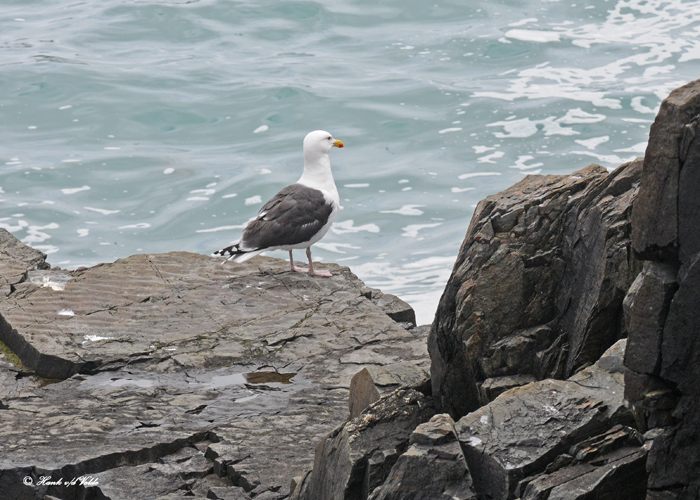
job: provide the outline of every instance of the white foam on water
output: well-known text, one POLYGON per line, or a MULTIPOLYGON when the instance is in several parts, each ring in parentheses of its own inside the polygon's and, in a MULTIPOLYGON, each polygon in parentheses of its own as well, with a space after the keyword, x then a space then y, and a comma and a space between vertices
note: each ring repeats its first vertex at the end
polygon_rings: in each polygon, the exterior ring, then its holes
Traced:
POLYGON ((364 231, 372 233, 380 233, 380 228, 375 224, 371 223, 359 226, 354 226, 354 221, 352 219, 339 222, 335 222, 331 227, 331 231, 336 234, 355 233, 364 231))
POLYGON ((452 187, 451 190, 452 193, 458 193, 470 191, 477 189, 472 187, 462 188, 456 187, 452 187))
POLYGON ((33 244, 43 242, 52 237, 47 233, 43 231, 48 230, 58 229, 59 225, 56 223, 50 223, 44 226, 32 225, 28 226, 27 231, 27 236, 21 239, 22 242, 28 245, 33 246, 33 244))
POLYGON ((241 224, 239 225, 232 225, 215 227, 215 228, 197 230, 194 232, 199 233, 207 233, 223 231, 238 229, 243 229, 245 228, 247 224, 241 224))
POLYGON ((345 184, 344 187, 349 188, 365 188, 370 186, 370 184, 368 183, 358 183, 354 184, 345 184))
POLYGON ((505 153, 501 151, 497 151, 494 153, 478 158, 477 161, 479 163, 492 163, 494 164, 498 162, 493 161, 493 160, 501 158, 505 155, 505 153))
POLYGON ((85 237, 89 235, 89 229, 85 228, 79 228, 81 229, 77 229, 78 238, 79 237, 85 237))
POLYGON ((435 314, 436 308, 455 261, 455 256, 437 256, 433 255, 398 266, 392 265, 391 261, 383 260, 386 254, 379 254, 374 261, 361 263, 353 267, 353 272, 364 277, 363 281, 369 286, 376 287, 387 293, 395 293, 410 304, 416 313, 416 318, 419 325, 431 323, 435 314))
POLYGON ((662 64, 669 59, 676 58, 681 62, 700 58, 700 44, 697 40, 697 34, 683 29, 693 27, 697 32, 700 19, 700 1, 621 0, 609 9, 605 20, 581 25, 572 22, 560 23, 556 31, 512 30, 506 32, 506 36, 526 41, 549 42, 564 38, 570 40, 573 46, 588 49, 597 44, 634 48, 635 52, 628 56, 600 65, 569 65, 565 63, 557 67, 538 67, 522 69, 505 90, 474 92, 472 97, 487 97, 511 101, 518 98, 541 99, 559 98, 588 102, 594 105, 614 109, 622 109, 620 99, 609 95, 621 82, 632 91, 657 95, 661 100, 671 90, 684 82, 671 82, 665 75, 673 70, 673 64, 662 64), (638 75, 638 68, 648 66, 642 75, 638 75))
POLYGON ((260 175, 267 175, 272 173, 272 171, 266 168, 263 168, 259 170, 260 175))
POLYGON ((393 210, 380 211, 380 213, 397 214, 407 216, 418 216, 423 214, 424 212, 417 207, 424 207, 424 205, 405 205, 400 208, 401 209, 393 210))
POLYGON ((656 114, 658 111, 643 105, 644 96, 636 96, 631 99, 631 107, 636 111, 643 114, 647 113, 652 114, 656 114))
POLYGON ((217 191, 214 189, 197 189, 189 191, 192 194, 201 194, 204 196, 208 196, 212 195, 217 191))
POLYGON ((256 195, 245 199, 245 205, 252 205, 262 203, 262 199, 260 195, 256 195))
POLYGON ((253 131, 255 134, 267 131, 269 128, 269 126, 267 125, 264 125, 260 126, 253 131))
POLYGON ((190 197, 185 200, 187 201, 207 201, 211 198, 199 196, 194 196, 196 197, 190 197))
POLYGON ((449 128, 443 129, 438 131, 439 134, 442 134, 456 132, 463 130, 461 127, 452 127, 454 128, 449 128))
POLYGON ((224 195, 220 198, 225 199, 233 198, 239 195, 237 193, 233 193, 231 194, 224 195))
POLYGON ((646 151, 647 146, 648 142, 642 142, 628 148, 620 149, 615 149, 614 152, 625 153, 634 153, 643 155, 646 151))
POLYGON ((328 243, 318 242, 313 246, 335 253, 344 254, 348 254, 340 248, 349 249, 353 249, 358 250, 362 248, 351 244, 335 243, 328 243))
POLYGON ((118 229, 143 229, 150 228, 152 224, 148 223, 138 223, 136 224, 128 225, 124 226, 120 226, 118 229))
POLYGON ((538 120, 533 120, 528 117, 518 120, 506 120, 490 123, 485 126, 490 127, 503 127, 505 132, 495 132, 494 136, 498 138, 525 138, 533 136, 542 128, 545 136, 559 135, 568 136, 581 134, 579 132, 570 127, 564 127, 561 125, 586 124, 596 123, 606 119, 606 116, 601 114, 590 114, 578 108, 568 110, 564 116, 560 117, 550 116, 546 118, 538 120))
POLYGON ((556 42, 560 41, 560 32, 549 31, 533 30, 514 29, 506 32, 505 37, 522 41, 531 42, 543 43, 556 42))
POLYGON ((525 25, 530 23, 537 22, 538 22, 538 18, 528 18, 516 22, 510 23, 507 25, 510 27, 517 27, 525 25))
POLYGON ((609 155, 599 154, 589 151, 573 151, 568 154, 573 155, 579 154, 582 155, 590 156, 595 158, 599 161, 617 166, 635 159, 637 155, 630 157, 626 158, 622 158, 616 155, 609 155))
POLYGON ((81 159, 65 159, 60 162, 64 163, 78 163, 82 161, 81 159))
POLYGON ((36 249, 41 251, 46 254, 49 255, 59 252, 59 248, 53 245, 32 245, 32 247, 36 249))
POLYGON ((65 105, 58 108, 60 110, 64 110, 72 108, 72 105, 65 105))
POLYGON ((403 233, 401 236, 405 237, 414 238, 418 237, 419 231, 429 228, 437 227, 442 225, 442 223, 434 223, 430 224, 421 224, 409 225, 402 228, 403 233))
POLYGON ((12 219, 10 217, 0 218, 0 227, 8 231, 13 233, 19 231, 20 231, 29 226, 28 222, 24 220, 18 220, 16 225, 12 225, 9 223, 2 222, 12 219))
POLYGON ((499 172, 472 172, 474 173, 469 173, 458 175, 458 179, 462 180, 470 178, 485 176, 499 176, 503 175, 499 172))
POLYGON ((175 170, 174 168, 170 167, 167 168, 163 170, 163 172, 164 175, 168 175, 172 174, 175 170))
POLYGON ((497 148, 485 146, 472 146, 475 152, 475 154, 482 154, 489 151, 494 150, 497 148))
POLYGON ((574 141, 578 144, 583 146, 591 150, 595 149, 599 145, 608 142, 610 139, 610 137, 606 135, 606 136, 597 137, 585 140, 578 139, 574 141))
POLYGON ((65 188, 60 190, 64 193, 68 195, 77 193, 82 191, 86 191, 91 189, 91 187, 87 185, 77 188, 65 188))
POLYGON ((91 207, 84 206, 83 209, 90 211, 99 213, 104 215, 108 215, 115 214, 120 212, 120 210, 110 210, 91 207))
POLYGON ((526 162, 536 159, 532 156, 528 155, 519 156, 514 165, 509 166, 508 168, 522 170, 527 170, 543 166, 543 163, 538 163, 527 165, 526 166, 526 162))

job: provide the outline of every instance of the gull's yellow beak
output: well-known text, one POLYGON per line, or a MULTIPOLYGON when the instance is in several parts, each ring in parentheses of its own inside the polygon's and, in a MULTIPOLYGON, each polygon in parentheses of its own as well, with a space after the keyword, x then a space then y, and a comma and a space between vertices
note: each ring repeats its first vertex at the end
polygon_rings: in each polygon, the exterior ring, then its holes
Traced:
POLYGON ((342 148, 344 147, 344 143, 340 140, 336 140, 333 144, 333 146, 340 148, 342 148))

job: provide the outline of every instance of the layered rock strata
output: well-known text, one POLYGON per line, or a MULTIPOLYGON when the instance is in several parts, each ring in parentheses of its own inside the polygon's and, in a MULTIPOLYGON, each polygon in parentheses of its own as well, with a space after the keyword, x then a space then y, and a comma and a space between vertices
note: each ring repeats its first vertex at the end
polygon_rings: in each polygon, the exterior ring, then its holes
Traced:
POLYGON ((523 382, 548 378, 565 378, 595 362, 608 347, 625 335, 622 318, 622 300, 641 267, 632 255, 630 239, 630 210, 639 185, 642 161, 636 160, 608 173, 606 169, 593 165, 567 176, 529 176, 512 187, 479 203, 438 308, 429 338, 433 394, 441 408, 457 418, 475 410, 503 391, 492 388, 514 386, 518 378, 523 382))
POLYGON ((644 261, 644 269, 625 299, 628 311, 629 345, 625 358, 626 372, 626 397, 636 408, 640 427, 657 432, 648 460, 649 478, 647 499, 694 499, 700 497, 700 348, 700 204, 700 79, 676 90, 663 102, 652 128, 643 167, 642 184, 632 212, 632 236, 634 250, 644 261))
POLYGON ((85 498, 153 499, 170 495, 221 498, 276 500, 288 497, 295 474, 312 466, 314 445, 347 417, 348 393, 352 376, 364 366, 377 382, 379 394, 386 394, 409 381, 427 381, 426 332, 419 328, 406 329, 411 318, 404 301, 365 287, 347 268, 330 265, 334 278, 320 279, 289 272, 284 261, 262 258, 240 265, 185 252, 133 256, 116 262, 70 272, 49 268, 43 256, 0 229, 0 268, 4 273, 4 294, 0 299, 0 339, 8 348, 0 358, 0 493, 1 498, 81 500, 85 498))

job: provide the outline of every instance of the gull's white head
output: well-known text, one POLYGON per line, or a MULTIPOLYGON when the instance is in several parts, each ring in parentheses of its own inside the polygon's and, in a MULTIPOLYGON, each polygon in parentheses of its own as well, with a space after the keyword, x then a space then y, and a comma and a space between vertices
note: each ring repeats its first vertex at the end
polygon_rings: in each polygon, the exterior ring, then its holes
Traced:
POLYGON ((307 134, 303 142, 304 157, 308 160, 323 155, 328 155, 330 151, 333 147, 337 147, 341 148, 345 146, 342 141, 334 139, 330 133, 322 130, 317 130, 307 134))

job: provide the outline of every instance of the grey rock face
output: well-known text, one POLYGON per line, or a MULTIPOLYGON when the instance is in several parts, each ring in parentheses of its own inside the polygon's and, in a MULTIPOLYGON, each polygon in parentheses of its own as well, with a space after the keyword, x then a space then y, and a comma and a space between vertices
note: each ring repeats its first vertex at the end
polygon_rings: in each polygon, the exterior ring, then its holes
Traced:
POLYGON ((538 379, 549 377, 563 378, 593 363, 610 345, 623 336, 622 300, 640 268, 631 254, 629 217, 641 173, 641 161, 637 160, 609 173, 600 166, 591 166, 568 176, 533 176, 498 194, 487 198, 478 205, 437 311, 429 338, 433 395, 442 409, 457 418, 477 409, 484 399, 479 397, 479 386, 487 379, 517 375, 529 375, 538 379))
POLYGON ((505 500, 513 497, 520 482, 527 477, 544 472, 546 467, 576 444, 604 431, 617 424, 633 424, 633 419, 624 402, 622 363, 626 340, 622 340, 609 349, 597 363, 565 381, 549 379, 506 391, 492 402, 460 419, 455 427, 478 494, 482 497, 505 500))
POLYGON ((700 493, 700 415, 698 380, 700 374, 700 346, 698 305, 700 299, 700 194, 698 189, 700 177, 700 139, 698 132, 700 117, 700 79, 672 92, 662 104, 651 131, 644 167, 640 192, 633 209, 633 245, 636 252, 646 260, 644 280, 633 299, 630 314, 630 346, 625 361, 628 370, 625 376, 627 397, 634 406, 641 427, 661 431, 653 441, 647 466, 649 474, 647 499, 697 498, 700 493))
POLYGON ((661 356, 662 334, 671 301, 678 287, 676 279, 677 269, 673 266, 666 264, 649 262, 644 265, 644 269, 635 281, 634 298, 631 302, 630 313, 630 323, 628 327, 628 343, 625 358, 625 364, 631 369, 639 373, 659 375, 661 356))
POLYGON ((505 391, 515 387, 523 386, 536 381, 535 377, 531 375, 515 375, 513 376, 506 376, 486 379, 480 387, 481 402, 483 405, 487 404, 505 391))
POLYGON ((409 449, 399 457, 383 485, 375 489, 370 496, 369 500, 475 500, 476 496, 468 468, 454 430, 454 422, 447 413, 433 416, 430 421, 418 426, 411 435, 409 449))
POLYGON ((365 500, 372 491, 383 483, 399 457, 408 447, 411 434, 418 425, 427 421, 435 414, 431 399, 412 389, 403 388, 383 397, 358 417, 337 428, 322 440, 317 447, 312 471, 294 493, 291 499, 302 500, 326 499, 331 500, 365 500))
POLYGON ((0 298, 10 294, 13 290, 14 285, 27 279, 27 272, 31 270, 40 269, 47 269, 50 267, 45 261, 46 255, 41 252, 23 244, 6 230, 0 227, 0 298))
MULTIPOLYGON (((697 206, 696 185, 688 183, 697 176, 697 168, 693 167, 685 172, 683 185, 679 184, 682 164, 695 162, 697 147, 694 137, 695 128, 693 123, 700 113, 700 87, 696 81, 675 90, 663 101, 650 133, 649 141, 645 155, 641 189, 632 214, 634 250, 643 260, 662 261, 678 260, 679 244, 678 238, 679 230, 679 188, 682 188, 684 200, 681 205, 685 217, 692 214, 697 206)), ((683 229, 684 238, 693 249, 698 238, 690 231, 683 229)), ((693 250, 683 250, 687 254, 693 250)))
POLYGON ((320 279, 288 272, 285 261, 262 258, 239 265, 184 252, 156 255, 141 255, 73 272, 43 269, 43 255, 21 246, 9 233, 0 241, 9 256, 2 265, 18 270, 5 297, 0 298, 0 339, 20 356, 21 367, 0 361, 0 497, 42 499, 46 494, 64 500, 108 497, 113 500, 152 499, 187 494, 195 497, 280 500, 289 496, 293 476, 311 467, 315 443, 347 418, 348 393, 352 376, 364 366, 384 375, 380 392, 390 392, 403 383, 401 379, 425 379, 428 360, 424 336, 401 327, 366 296, 366 287, 348 269, 330 265, 334 278, 320 279), (90 486, 36 485, 41 476, 68 479, 87 475, 97 477, 98 484, 90 486), (33 479, 34 486, 23 485, 25 475, 33 479))
POLYGON ((368 370, 364 367, 361 371, 354 375, 351 380, 349 398, 349 405, 350 419, 357 417, 369 406, 381 397, 368 370))
POLYGON ((601 456, 594 464, 587 462, 564 468, 550 474, 545 474, 528 483, 522 500, 585 500, 591 498, 613 498, 623 500, 635 500, 644 499, 646 491, 647 474, 645 468, 647 449, 636 446, 626 446, 601 456))

